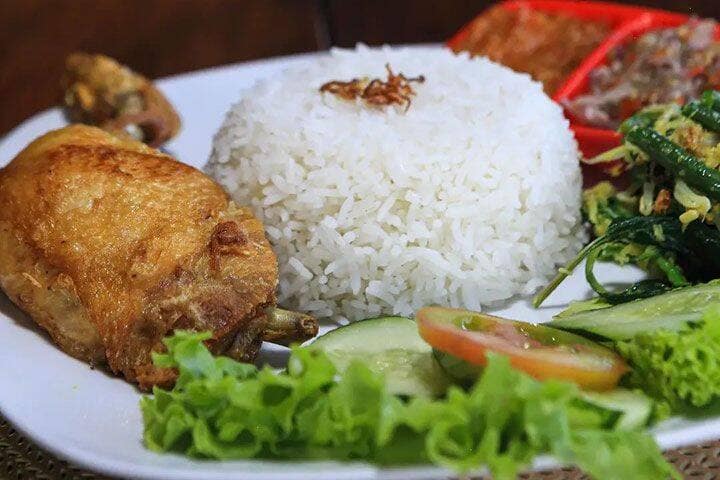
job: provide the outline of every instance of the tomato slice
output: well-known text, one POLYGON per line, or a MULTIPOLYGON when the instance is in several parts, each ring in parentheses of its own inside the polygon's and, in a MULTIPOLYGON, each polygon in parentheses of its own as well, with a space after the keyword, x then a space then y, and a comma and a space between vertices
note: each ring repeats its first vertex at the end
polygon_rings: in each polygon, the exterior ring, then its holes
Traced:
POLYGON ((629 369, 621 357, 611 350, 575 334, 545 326, 510 320, 470 311, 439 307, 425 307, 417 312, 416 319, 421 337, 437 350, 465 363, 457 371, 465 372, 459 376, 477 375, 479 367, 486 365, 486 352, 493 352, 506 356, 514 367, 540 380, 557 379, 572 382, 584 389, 601 391, 613 389, 621 378, 629 369))

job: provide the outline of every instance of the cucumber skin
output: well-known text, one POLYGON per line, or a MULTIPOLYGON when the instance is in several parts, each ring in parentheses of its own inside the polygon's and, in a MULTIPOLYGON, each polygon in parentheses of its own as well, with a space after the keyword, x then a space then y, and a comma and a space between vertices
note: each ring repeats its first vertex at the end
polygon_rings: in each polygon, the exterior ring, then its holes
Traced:
POLYGON ((399 322, 397 323, 409 321, 414 323, 414 320, 406 317, 390 316, 382 316, 365 319, 335 328, 313 339, 308 345, 312 345, 316 347, 325 345, 329 342, 334 342, 338 335, 342 335, 343 337, 358 330, 367 328, 366 322, 399 322))
POLYGON ((699 320, 709 304, 720 301, 720 281, 673 290, 667 293, 614 306, 595 310, 584 311, 568 315, 560 314, 546 325, 583 334, 591 334, 615 341, 629 339, 641 333, 649 333, 659 329, 677 331, 690 322, 699 320))

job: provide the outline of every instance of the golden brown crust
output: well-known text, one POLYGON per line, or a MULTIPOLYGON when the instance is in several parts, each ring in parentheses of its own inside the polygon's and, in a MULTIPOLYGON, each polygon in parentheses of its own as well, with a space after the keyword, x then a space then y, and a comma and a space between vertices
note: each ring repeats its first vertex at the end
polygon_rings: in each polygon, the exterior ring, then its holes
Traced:
POLYGON ((62 349, 74 357, 92 364, 102 363, 105 357, 104 348, 94 325, 90 323, 80 302, 72 279, 51 266, 41 258, 13 233, 12 228, 7 222, 0 222, 0 286, 15 304, 32 316, 38 324, 42 326, 62 349))
POLYGON ((226 346, 242 329, 263 330, 256 324, 265 320, 261 313, 266 306, 274 304, 277 279, 277 263, 263 232, 262 224, 246 209, 234 206, 219 186, 200 172, 138 142, 122 140, 93 127, 73 126, 49 133, 33 142, 0 172, 0 260, 0 285, 19 306, 46 328, 65 351, 85 360, 97 359, 97 338, 103 346, 104 356, 113 372, 122 372, 129 380, 167 377, 149 367, 151 350, 162 349, 161 340, 176 327, 214 331, 212 344, 226 346), (33 265, 48 273, 37 280, 40 285, 55 281, 58 295, 37 294, 25 303, 19 297, 33 282, 21 273, 33 265), (72 324, 66 315, 49 314, 58 310, 61 295, 78 308, 72 324))

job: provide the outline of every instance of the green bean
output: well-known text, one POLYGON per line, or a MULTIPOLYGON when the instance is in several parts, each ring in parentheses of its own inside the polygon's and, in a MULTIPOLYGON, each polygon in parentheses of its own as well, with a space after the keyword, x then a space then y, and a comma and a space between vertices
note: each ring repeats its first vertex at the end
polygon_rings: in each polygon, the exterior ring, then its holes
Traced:
POLYGON ((625 139, 638 148, 663 167, 672 175, 682 179, 689 185, 716 201, 720 201, 720 172, 708 167, 700 160, 675 143, 651 129, 646 127, 635 127, 625 134, 625 139))
POLYGON ((720 111, 714 109, 700 102, 697 101, 691 102, 682 107, 682 111, 683 115, 698 123, 706 129, 713 132, 720 132, 720 111))

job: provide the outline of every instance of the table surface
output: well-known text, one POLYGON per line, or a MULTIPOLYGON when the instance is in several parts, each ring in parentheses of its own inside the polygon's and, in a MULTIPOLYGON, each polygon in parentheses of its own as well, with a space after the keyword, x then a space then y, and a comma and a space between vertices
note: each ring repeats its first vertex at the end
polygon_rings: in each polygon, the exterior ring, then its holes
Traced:
MULTIPOLYGON (((79 50, 109 54, 152 78, 219 65, 272 56, 326 49, 333 45, 351 46, 358 42, 371 44, 439 42, 444 40, 491 2, 486 0, 394 0, 242 0, 5 0, 0 0, 0 97, 4 100, 0 113, 0 136, 29 116, 57 103, 60 94, 58 84, 63 60, 68 53, 79 50)), ((32 479, 95 479, 102 478, 54 458, 24 438, 0 418, 0 478, 17 480, 32 479)), ((707 480, 720 478, 720 440, 701 446, 670 451, 666 455, 686 478, 707 480)), ((720 18, 720 0, 640 0, 635 3, 704 16, 720 18)), ((525 480, 586 478, 574 468, 524 475, 525 480)))

